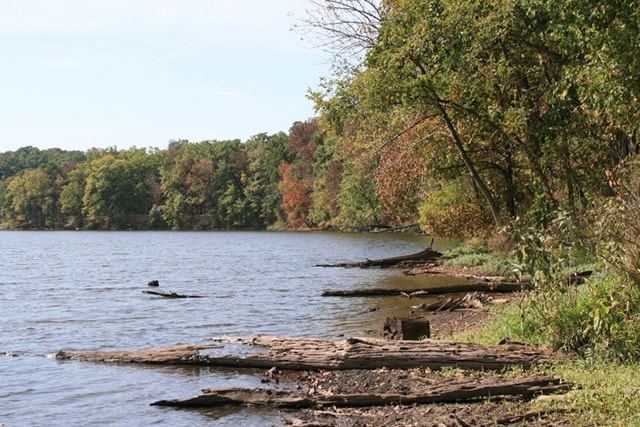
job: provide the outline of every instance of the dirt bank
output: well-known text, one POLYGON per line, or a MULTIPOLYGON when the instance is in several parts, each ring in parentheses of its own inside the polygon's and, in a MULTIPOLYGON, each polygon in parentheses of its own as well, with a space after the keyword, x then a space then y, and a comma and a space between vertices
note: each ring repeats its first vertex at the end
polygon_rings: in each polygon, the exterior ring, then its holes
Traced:
MULTIPOLYGON (((565 413, 543 410, 536 400, 523 400, 498 397, 473 402, 450 404, 407 405, 361 408, 327 408, 283 413, 284 424, 306 426, 344 426, 355 427, 417 426, 452 427, 508 425, 513 426, 532 426, 569 425, 565 413)), ((456 378, 486 375, 498 376, 509 375, 495 372, 481 373, 452 369, 442 372, 422 369, 400 370, 377 369, 373 370, 332 371, 295 374, 289 379, 297 383, 298 387, 318 392, 340 394, 369 393, 415 393, 456 378)), ((449 338, 458 333, 471 331, 482 326, 496 312, 485 310, 466 310, 435 314, 432 319, 432 338, 449 338)), ((517 300, 520 295, 510 295, 509 300, 517 300)))
MULTIPOLYGON (((455 427, 504 425, 517 426, 532 426, 569 425, 565 413, 543 410, 535 399, 526 401, 509 398, 496 398, 469 403, 414 405, 407 406, 403 405, 357 409, 325 408, 321 410, 308 410, 292 413, 282 413, 286 424, 306 426, 367 426, 374 427, 397 426, 422 426, 455 427)), ((477 375, 503 375, 499 373, 473 373, 461 370, 450 370, 440 372, 421 369, 399 370, 378 369, 373 371, 361 370, 306 373, 297 380, 301 387, 309 387, 314 390, 332 393, 412 393, 448 381, 453 377, 467 377, 477 375)), ((464 310, 435 313, 430 316, 432 339, 448 339, 462 333, 469 333, 482 327, 490 319, 496 316, 496 311, 489 307, 483 310, 464 310)), ((476 272, 464 269, 432 266, 424 270, 412 272, 418 275, 472 275, 476 272)), ((524 296, 520 293, 496 296, 500 304, 508 303, 515 304, 524 296)))

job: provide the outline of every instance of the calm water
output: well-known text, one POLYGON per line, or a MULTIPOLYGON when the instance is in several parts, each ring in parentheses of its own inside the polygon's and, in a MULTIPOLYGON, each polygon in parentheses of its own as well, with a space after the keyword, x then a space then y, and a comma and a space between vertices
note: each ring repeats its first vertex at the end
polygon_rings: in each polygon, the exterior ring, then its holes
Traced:
POLYGON ((398 270, 319 268, 315 264, 351 261, 399 255, 422 250, 430 239, 410 236, 315 233, 199 232, 0 232, 0 423, 9 427, 28 426, 113 426, 150 425, 167 426, 282 425, 281 413, 255 410, 231 411, 178 410, 148 406, 156 400, 196 396, 203 387, 260 386, 260 373, 224 371, 199 368, 127 366, 58 361, 47 356, 61 349, 82 350, 141 349, 187 343, 203 343, 211 336, 228 335, 252 336, 258 334, 325 337, 330 338, 377 333, 387 315, 407 315, 410 302, 401 298, 321 298, 322 290, 364 287, 417 287, 429 279, 403 277, 398 270), (152 278, 161 281, 159 290, 207 296, 200 299, 166 299, 141 293, 152 278))

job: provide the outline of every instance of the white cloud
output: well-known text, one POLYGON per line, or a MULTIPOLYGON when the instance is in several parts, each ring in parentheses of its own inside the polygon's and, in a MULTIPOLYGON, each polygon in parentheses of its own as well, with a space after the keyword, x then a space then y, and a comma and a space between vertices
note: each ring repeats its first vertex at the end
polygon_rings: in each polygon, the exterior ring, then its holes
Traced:
POLYGON ((212 92, 212 95, 215 97, 234 98, 238 98, 246 96, 242 93, 237 91, 229 90, 220 90, 212 92))

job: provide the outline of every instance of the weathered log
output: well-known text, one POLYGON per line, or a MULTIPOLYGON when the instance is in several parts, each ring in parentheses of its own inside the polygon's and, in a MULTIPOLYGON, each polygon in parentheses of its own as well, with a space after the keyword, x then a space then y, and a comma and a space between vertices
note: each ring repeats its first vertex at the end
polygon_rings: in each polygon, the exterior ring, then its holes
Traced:
POLYGON ((423 264, 430 261, 434 261, 440 259, 443 254, 430 248, 426 249, 417 253, 394 257, 371 260, 368 259, 364 261, 349 263, 327 264, 320 264, 315 266, 320 267, 357 267, 361 268, 378 267, 388 267, 399 266, 406 267, 418 264, 423 264))
POLYGON ((141 292, 148 294, 155 295, 167 298, 205 298, 204 296, 196 295, 187 295, 179 294, 175 292, 170 292, 168 293, 156 291, 154 291, 146 290, 141 292))
POLYGON ((215 389, 205 389, 202 394, 193 398, 157 401, 151 404, 158 406, 187 407, 244 406, 266 406, 282 408, 304 408, 328 406, 333 407, 354 407, 419 404, 474 401, 490 397, 501 397, 506 396, 527 398, 540 394, 565 391, 570 388, 570 384, 561 384, 559 379, 546 376, 533 376, 523 378, 483 377, 445 381, 426 390, 409 394, 320 394, 314 395, 287 390, 231 388, 215 389))
POLYGON ((425 288, 401 289, 377 288, 371 288, 344 290, 328 290, 323 292, 321 296, 360 297, 383 296, 407 296, 412 297, 427 296, 431 296, 439 294, 456 293, 479 292, 507 293, 518 292, 524 290, 529 289, 531 285, 515 282, 479 282, 475 283, 464 283, 436 286, 425 288))
POLYGON ((388 368, 393 369, 427 368, 438 369, 447 366, 452 366, 467 369, 498 370, 513 366, 528 367, 550 361, 550 354, 543 349, 513 345, 488 347, 479 344, 440 340, 406 341, 394 341, 370 338, 353 338, 336 341, 310 338, 260 337, 252 338, 213 338, 218 343, 242 344, 260 347, 258 352, 239 355, 236 346, 234 354, 222 354, 218 351, 214 354, 203 354, 198 350, 213 347, 203 346, 188 346, 183 349, 189 352, 182 354, 176 353, 174 358, 164 356, 169 349, 115 352, 83 352, 59 351, 55 358, 101 362, 146 363, 160 363, 220 367, 269 369, 274 366, 283 370, 335 370, 388 368))
POLYGON ((411 307, 418 310, 439 312, 446 311, 450 311, 464 309, 482 309, 487 299, 484 295, 476 293, 469 293, 462 297, 451 297, 437 301, 431 304, 421 304, 411 307))
POLYGON ((207 344, 205 345, 182 345, 164 348, 132 351, 98 351, 76 352, 64 350, 60 350, 55 355, 55 359, 70 360, 78 360, 96 362, 138 363, 161 364, 189 364, 200 357, 200 350, 218 348, 223 348, 222 344, 207 344))
MULTIPOLYGON (((384 226, 377 226, 373 227, 372 233, 392 233, 400 231, 407 231, 412 230, 419 231, 419 224, 417 223, 401 226, 394 227, 384 226)), ((433 244, 433 239, 432 242, 433 244)))
POLYGON ((427 319, 420 317, 403 318, 393 317, 387 317, 383 327, 383 336, 388 339, 397 340, 419 340, 427 338, 430 338, 430 323, 427 319))

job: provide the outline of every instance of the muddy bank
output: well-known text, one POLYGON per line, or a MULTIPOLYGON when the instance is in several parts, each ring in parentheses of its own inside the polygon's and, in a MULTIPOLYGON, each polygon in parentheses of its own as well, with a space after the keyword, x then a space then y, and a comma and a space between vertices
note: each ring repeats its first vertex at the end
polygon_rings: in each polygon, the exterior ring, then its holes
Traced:
MULTIPOLYGON (((436 403, 425 405, 406 405, 398 404, 381 407, 343 408, 330 407, 326 408, 282 413, 285 424, 295 425, 372 427, 401 426, 456 427, 505 425, 542 427, 561 422, 567 413, 540 409, 535 400, 505 399, 494 397, 473 402, 461 403, 436 403)), ((339 394, 367 391, 371 393, 415 393, 451 381, 471 378, 483 375, 462 370, 457 370, 445 373, 421 369, 405 370, 394 370, 380 369, 372 371, 364 371, 316 372, 303 374, 296 382, 302 386, 311 386, 317 391, 339 394)))

